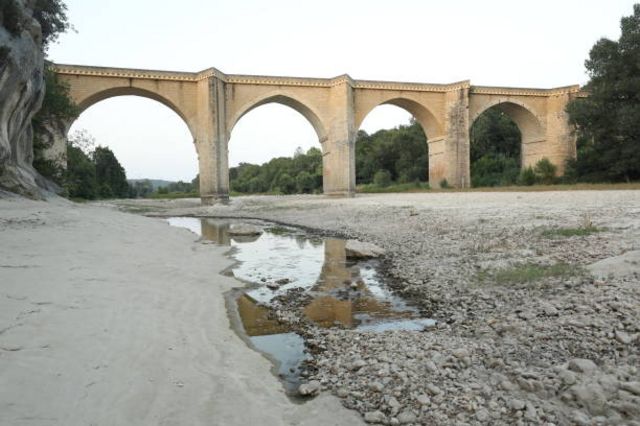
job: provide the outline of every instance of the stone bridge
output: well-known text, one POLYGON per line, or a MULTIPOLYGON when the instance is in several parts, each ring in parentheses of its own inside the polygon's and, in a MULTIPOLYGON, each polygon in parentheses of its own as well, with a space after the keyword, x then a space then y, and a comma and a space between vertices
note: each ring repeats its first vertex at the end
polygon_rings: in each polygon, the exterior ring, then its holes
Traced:
POLYGON ((228 142, 234 127, 240 118, 256 107, 273 102, 287 105, 302 114, 315 129, 323 151, 323 188, 325 194, 349 196, 355 193, 355 140, 358 129, 369 112, 379 105, 390 104, 403 108, 413 115, 422 127, 428 140, 429 180, 432 187, 438 187, 443 180, 456 187, 470 187, 470 128, 474 121, 487 109, 494 107, 509 115, 519 127, 522 135, 522 163, 524 167, 535 164, 540 158, 547 157, 562 171, 565 160, 575 155, 575 139, 564 108, 572 98, 580 95, 579 85, 552 89, 535 89, 473 86, 467 81, 448 84, 433 84, 356 80, 346 75, 328 79, 242 75, 227 75, 213 68, 197 73, 108 68, 58 64, 53 67, 60 79, 69 85, 71 96, 83 111, 98 102, 115 96, 134 95, 153 99, 169 107, 183 119, 191 132, 199 159, 200 193, 204 205, 229 196, 228 142))

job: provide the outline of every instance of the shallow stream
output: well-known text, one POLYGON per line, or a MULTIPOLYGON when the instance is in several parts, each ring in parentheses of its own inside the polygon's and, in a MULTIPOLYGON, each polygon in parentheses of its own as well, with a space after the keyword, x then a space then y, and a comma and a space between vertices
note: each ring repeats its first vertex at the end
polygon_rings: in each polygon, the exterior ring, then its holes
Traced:
POLYGON ((304 293, 305 299, 303 310, 304 317, 317 327, 338 327, 371 331, 404 330, 422 330, 426 326, 433 324, 432 320, 420 318, 419 311, 392 293, 384 283, 378 260, 355 261, 346 258, 345 239, 316 237, 298 228, 259 221, 241 221, 205 218, 175 217, 167 219, 170 225, 185 228, 216 244, 230 247, 229 255, 237 262, 224 274, 233 276, 247 285, 234 296, 230 316, 240 318, 240 332, 257 349, 275 361, 278 375, 283 381, 288 392, 294 392, 300 382, 301 365, 307 357, 303 338, 284 323, 277 321, 274 314, 275 298, 284 298, 292 290, 304 293), (231 235, 229 231, 231 224, 248 224, 262 231, 260 235, 245 236, 231 235))

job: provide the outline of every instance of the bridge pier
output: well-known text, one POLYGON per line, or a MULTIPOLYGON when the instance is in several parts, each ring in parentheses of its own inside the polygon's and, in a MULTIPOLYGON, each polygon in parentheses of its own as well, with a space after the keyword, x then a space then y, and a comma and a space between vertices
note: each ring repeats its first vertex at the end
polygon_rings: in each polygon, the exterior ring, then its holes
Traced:
POLYGON ((326 196, 344 196, 351 197, 355 195, 355 142, 356 134, 354 122, 353 91, 353 82, 348 76, 344 76, 330 91, 330 110, 331 115, 328 121, 326 140, 321 141, 323 154, 323 191, 326 196))
POLYGON ((198 81, 197 91, 198 113, 196 125, 196 149, 198 154, 199 170, 199 189, 202 205, 212 205, 219 201, 228 200, 229 196, 228 134, 226 124, 225 85, 222 81, 214 75, 198 81))

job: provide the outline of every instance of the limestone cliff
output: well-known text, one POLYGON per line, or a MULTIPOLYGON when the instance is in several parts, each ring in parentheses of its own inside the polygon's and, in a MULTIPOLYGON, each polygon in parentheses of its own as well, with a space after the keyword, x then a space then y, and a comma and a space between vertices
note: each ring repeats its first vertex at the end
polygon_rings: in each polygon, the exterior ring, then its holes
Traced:
POLYGON ((43 75, 44 60, 41 47, 42 39, 40 24, 34 19, 32 10, 33 0, 0 1, 0 68, 0 188, 35 198, 41 198, 43 193, 41 187, 47 184, 32 166, 33 156, 32 140, 33 132, 31 122, 34 115, 40 108, 44 94, 45 86, 43 75))

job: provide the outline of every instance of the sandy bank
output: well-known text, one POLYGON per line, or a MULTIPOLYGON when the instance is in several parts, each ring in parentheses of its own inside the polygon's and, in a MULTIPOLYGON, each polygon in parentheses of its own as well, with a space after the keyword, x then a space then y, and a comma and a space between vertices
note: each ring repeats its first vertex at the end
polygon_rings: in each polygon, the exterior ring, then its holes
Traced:
POLYGON ((271 364, 261 355, 249 349, 230 328, 222 294, 238 282, 217 273, 230 263, 219 247, 199 244, 189 231, 169 227, 164 221, 120 213, 108 208, 57 201, 45 203, 14 199, 0 200, 0 425, 281 425, 331 425, 360 423, 359 415, 343 408, 335 398, 324 396, 302 405, 292 404, 284 394, 282 386, 270 372, 271 364))

